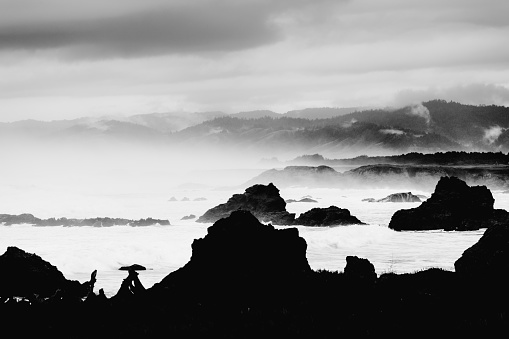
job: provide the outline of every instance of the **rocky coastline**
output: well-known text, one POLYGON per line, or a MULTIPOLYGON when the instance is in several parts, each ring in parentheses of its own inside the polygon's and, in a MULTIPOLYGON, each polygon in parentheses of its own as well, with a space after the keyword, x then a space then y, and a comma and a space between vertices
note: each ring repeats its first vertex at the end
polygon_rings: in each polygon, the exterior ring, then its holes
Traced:
POLYGON ((249 211, 235 211, 208 228, 206 236, 193 242, 191 259, 187 264, 148 289, 143 286, 135 270, 129 270, 116 295, 108 299, 101 291, 93 293, 97 272, 92 272, 90 281, 82 283, 65 279, 58 269, 36 255, 11 246, 0 258, 0 312, 6 327, 3 333, 20 337, 42 336, 87 338, 96 337, 152 338, 162 336, 187 337, 250 338, 275 335, 298 338, 324 338, 344 336, 364 337, 397 336, 419 335, 492 336, 506 332, 509 327, 509 293, 505 287, 508 283, 509 239, 508 224, 497 224, 488 229, 477 244, 466 250, 456 263, 456 272, 433 268, 409 274, 384 273, 379 275, 368 260, 352 256, 347 257, 343 272, 310 269, 306 256, 306 242, 294 227, 279 229, 261 223, 249 211))

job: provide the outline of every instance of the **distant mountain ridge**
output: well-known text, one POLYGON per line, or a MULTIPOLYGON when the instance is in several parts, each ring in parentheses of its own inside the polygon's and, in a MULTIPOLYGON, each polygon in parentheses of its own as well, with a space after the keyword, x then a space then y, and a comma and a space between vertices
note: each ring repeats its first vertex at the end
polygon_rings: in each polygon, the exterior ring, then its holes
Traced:
POLYGON ((0 139, 6 138, 67 139, 85 140, 89 139, 114 140, 151 143, 156 142, 162 145, 219 147, 237 147, 246 151, 256 151, 271 156, 308 153, 359 155, 401 154, 410 152, 481 151, 509 151, 509 108, 501 106, 475 106, 437 100, 432 101, 396 109, 378 109, 360 110, 356 108, 313 108, 291 111, 281 114, 265 110, 237 113, 228 115, 222 112, 184 113, 154 113, 121 118, 86 118, 45 122, 30 120, 8 123, 0 123, 0 139))

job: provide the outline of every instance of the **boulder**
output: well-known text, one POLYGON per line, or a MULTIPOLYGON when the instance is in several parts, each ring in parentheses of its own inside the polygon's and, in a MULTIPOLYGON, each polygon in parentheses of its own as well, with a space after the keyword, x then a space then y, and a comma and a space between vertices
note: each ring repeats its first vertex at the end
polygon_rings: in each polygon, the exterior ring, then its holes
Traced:
POLYGON ((464 251, 461 257, 454 264, 456 272, 460 274, 468 276, 489 277, 494 277, 507 278, 509 275, 509 219, 505 222, 488 228, 476 244, 464 251))
POLYGON ((490 226, 501 222, 507 218, 508 213, 503 210, 496 210, 493 208, 494 200, 490 190, 484 186, 476 186, 470 187, 463 181, 455 177, 442 177, 437 184, 434 192, 431 197, 424 202, 419 206, 415 208, 397 211, 392 217, 388 228, 396 230, 432 230, 436 229, 453 230, 473 230, 490 227, 490 226))
POLYGON ((197 222, 208 223, 212 223, 217 221, 222 218, 228 217, 233 211, 240 210, 246 210, 251 212, 255 217, 264 222, 271 222, 280 225, 291 225, 294 221, 295 215, 286 211, 286 203, 279 193, 278 188, 271 183, 267 185, 257 184, 247 188, 243 194, 235 194, 225 203, 208 210, 206 213, 198 218, 197 222))
POLYGON ((356 257, 358 256, 347 256, 346 259, 347 264, 346 265, 344 271, 345 276, 353 280, 358 280, 373 283, 377 278, 377 276, 374 265, 367 259, 356 257))
POLYGON ((337 206, 331 206, 327 208, 314 208, 302 214, 295 220, 295 224, 299 225, 308 226, 331 226, 340 225, 365 224, 354 216, 351 215, 349 210, 336 207, 337 206))

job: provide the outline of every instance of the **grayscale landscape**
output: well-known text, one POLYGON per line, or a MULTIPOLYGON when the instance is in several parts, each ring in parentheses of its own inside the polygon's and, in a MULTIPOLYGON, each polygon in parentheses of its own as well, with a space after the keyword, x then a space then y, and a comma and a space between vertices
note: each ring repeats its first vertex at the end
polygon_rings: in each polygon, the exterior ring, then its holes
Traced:
POLYGON ((406 336, 423 335, 495 337, 509 332, 509 280, 509 32, 509 5, 506 1, 288 0, 106 1, 0 0, 0 272, 0 316, 8 326, 0 331, 1 337, 198 337, 247 338, 273 336, 305 338, 406 336))

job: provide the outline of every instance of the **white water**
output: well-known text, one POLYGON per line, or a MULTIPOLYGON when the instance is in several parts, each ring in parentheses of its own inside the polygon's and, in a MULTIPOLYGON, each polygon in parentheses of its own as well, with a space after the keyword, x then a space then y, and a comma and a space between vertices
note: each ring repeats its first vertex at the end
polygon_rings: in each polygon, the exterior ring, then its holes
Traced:
MULTIPOLYGON (((26 225, 0 226, 0 253, 4 252, 7 246, 17 246, 26 251, 37 254, 57 267, 69 279, 86 281, 93 270, 98 269, 96 289, 103 288, 107 295, 114 295, 127 273, 118 270, 119 266, 139 263, 150 269, 140 273, 140 278, 147 288, 159 281, 170 272, 184 265, 190 258, 192 241, 205 235, 208 224, 199 224, 192 221, 180 221, 181 217, 190 214, 201 215, 209 208, 226 201, 231 194, 241 192, 174 189, 166 194, 117 195, 113 197, 103 196, 100 204, 84 205, 86 216, 144 217, 149 216, 170 219, 171 226, 130 227, 122 226, 105 228, 83 227, 35 227, 26 225), (171 195, 180 200, 185 196, 190 198, 205 197, 207 201, 169 202, 171 195), (105 212, 113 206, 119 208, 113 213, 105 212)), ((287 205, 287 209, 298 214, 314 207, 326 207, 332 205, 349 209, 351 213, 370 225, 317 228, 309 227, 298 227, 301 236, 305 238, 308 245, 307 257, 312 269, 344 270, 346 255, 354 255, 368 259, 374 264, 378 274, 385 272, 411 272, 430 267, 439 267, 450 270, 454 269, 454 263, 466 249, 478 241, 485 230, 466 232, 395 232, 386 227, 393 213, 400 209, 415 207, 420 203, 375 203, 361 202, 364 197, 382 198, 395 191, 391 190, 353 190, 292 188, 280 190, 284 199, 297 199, 310 194, 319 203, 292 203, 287 205)), ((509 209, 509 194, 494 193, 496 208, 509 209)), ((38 210, 47 212, 38 215, 36 205, 28 206, 26 210, 40 217, 57 216, 62 214, 52 214, 49 206, 43 204, 38 210)), ((412 192, 429 196, 431 192, 412 192)), ((65 206, 66 201, 59 201, 65 206)))

